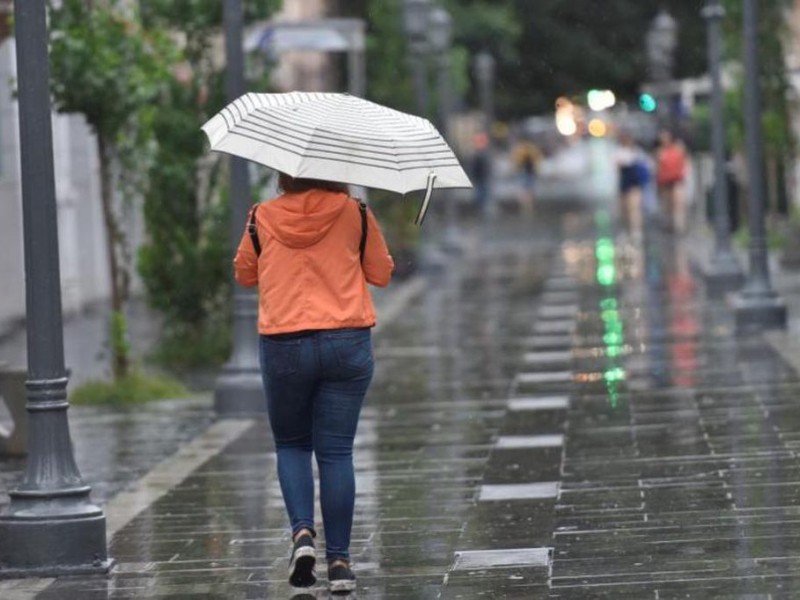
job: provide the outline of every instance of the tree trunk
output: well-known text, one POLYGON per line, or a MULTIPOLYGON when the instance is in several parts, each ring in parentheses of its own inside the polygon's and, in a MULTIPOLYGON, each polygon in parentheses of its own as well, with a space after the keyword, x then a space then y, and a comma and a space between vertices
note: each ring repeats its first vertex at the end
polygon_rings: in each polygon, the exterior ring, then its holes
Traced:
POLYGON ((112 318, 111 333, 112 371, 115 381, 127 375, 129 368, 129 357, 125 343, 120 343, 116 324, 121 317, 124 324, 124 311, 127 298, 124 268, 120 263, 118 251, 122 238, 117 217, 114 208, 114 195, 112 170, 113 156, 107 142, 102 135, 98 134, 97 141, 100 170, 101 199, 107 246, 107 256, 110 280, 112 318))

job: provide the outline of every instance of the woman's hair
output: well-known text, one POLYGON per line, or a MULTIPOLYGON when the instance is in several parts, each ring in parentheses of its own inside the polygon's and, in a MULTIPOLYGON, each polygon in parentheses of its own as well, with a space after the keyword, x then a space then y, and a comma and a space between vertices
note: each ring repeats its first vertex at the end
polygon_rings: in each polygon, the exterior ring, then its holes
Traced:
POLYGON ((319 189, 334 192, 349 193, 348 185, 344 183, 322 180, 306 178, 295 178, 283 173, 279 173, 279 188, 286 193, 293 193, 304 192, 313 189, 319 189))

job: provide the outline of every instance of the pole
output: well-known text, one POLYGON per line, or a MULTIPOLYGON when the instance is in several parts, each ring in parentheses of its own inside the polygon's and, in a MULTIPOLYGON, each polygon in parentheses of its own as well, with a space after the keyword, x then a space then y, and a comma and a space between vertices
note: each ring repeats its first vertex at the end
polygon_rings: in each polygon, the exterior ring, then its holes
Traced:
POLYGON ((719 0, 709 0, 703 11, 703 16, 707 22, 708 50, 708 59, 712 88, 711 92, 712 144, 714 163, 714 214, 715 248, 707 269, 705 276, 709 289, 721 292, 739 288, 743 279, 743 274, 732 250, 730 232, 730 219, 728 207, 728 187, 726 173, 725 128, 723 92, 721 77, 721 58, 722 54, 721 23, 726 11, 719 0))
POLYGON ((0 515, 0 577, 55 576, 65 574, 106 573, 112 564, 107 555, 105 515, 101 509, 90 502, 90 487, 83 482, 74 458, 67 416, 68 405, 66 390, 68 378, 64 363, 56 200, 55 195, 45 0, 28 0, 14 4, 16 38, 26 287, 26 321, 28 354, 27 409, 29 415, 28 456, 23 482, 10 494, 10 504, 0 515))
POLYGON ((417 104, 417 109, 419 116, 426 117, 428 114, 429 101, 428 88, 428 77, 425 52, 422 46, 412 41, 412 49, 410 56, 414 87, 417 104))
POLYGON ((761 104, 758 47, 758 0, 744 0, 744 19, 745 115, 748 179, 749 183, 748 198, 749 258, 750 268, 745 286, 734 301, 737 329, 757 329, 786 327, 786 306, 771 287, 769 273, 764 214, 765 190, 763 163, 763 137, 761 119, 762 109, 761 104))
MULTIPOLYGON (((446 142, 450 143, 449 134, 449 122, 452 104, 451 100, 450 69, 449 48, 443 48, 437 58, 438 71, 437 75, 438 107, 437 124, 439 131, 446 142)), ((456 195, 449 191, 441 190, 445 204, 445 212, 446 224, 443 241, 443 250, 456 253, 462 250, 461 236, 459 231, 457 210, 459 201, 456 195)))
MULTIPOLYGON (((266 409, 257 353, 256 338, 256 325, 258 298, 254 290, 243 288, 233 283, 233 351, 216 382, 214 403, 217 413, 224 415, 263 413, 266 409)), ((224 0, 223 8, 226 56, 226 93, 229 102, 245 93, 244 60, 242 39, 243 23, 242 0, 224 0)), ((230 157, 231 248, 235 253, 245 225, 250 203, 250 191, 247 164, 242 158, 230 157)))
POLYGON ((494 77, 495 61, 491 54, 484 51, 477 55, 476 60, 475 68, 479 86, 480 105, 484 116, 484 128, 486 133, 491 136, 491 129, 494 119, 494 77))

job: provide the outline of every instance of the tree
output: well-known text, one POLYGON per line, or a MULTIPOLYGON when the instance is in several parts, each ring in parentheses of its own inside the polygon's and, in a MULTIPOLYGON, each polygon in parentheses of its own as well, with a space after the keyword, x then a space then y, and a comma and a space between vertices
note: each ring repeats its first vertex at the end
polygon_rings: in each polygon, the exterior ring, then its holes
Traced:
POLYGON ((113 1, 63 0, 58 6, 51 6, 51 90, 55 108, 61 112, 82 114, 95 135, 99 160, 102 211, 107 243, 107 257, 110 279, 112 321, 111 325, 112 369, 115 380, 124 377, 129 370, 129 352, 126 340, 125 309, 130 294, 131 250, 121 211, 146 185, 144 168, 153 152, 152 126, 157 112, 157 100, 172 77, 170 68, 175 59, 175 48, 163 31, 142 29, 136 16, 113 1))
MULTIPOLYGON (((146 288, 149 304, 164 315, 165 321, 158 356, 167 365, 180 368, 206 365, 224 360, 228 356, 230 279, 229 214, 223 160, 209 153, 201 125, 224 106, 223 72, 214 59, 214 39, 221 35, 222 3, 205 0, 141 0, 142 14, 146 27, 170 30, 182 40, 182 62, 178 67, 152 125, 158 142, 156 158, 149 169, 150 185, 145 195, 144 207, 148 238, 139 253, 139 270, 146 288)), ((247 0, 244 5, 246 18, 265 19, 278 7, 278 0, 247 0)))
POLYGON ((516 61, 501 60, 498 65, 498 79, 504 83, 498 90, 498 112, 508 118, 550 111, 557 96, 581 94, 592 88, 612 88, 622 99, 635 97, 641 84, 647 80, 647 64, 645 54, 645 35, 660 6, 667 7, 679 25, 679 40, 676 59, 676 77, 697 76, 705 71, 705 24, 700 15, 705 0, 637 0, 607 0, 601 3, 590 0, 513 0, 517 17, 523 28, 517 47, 516 61))

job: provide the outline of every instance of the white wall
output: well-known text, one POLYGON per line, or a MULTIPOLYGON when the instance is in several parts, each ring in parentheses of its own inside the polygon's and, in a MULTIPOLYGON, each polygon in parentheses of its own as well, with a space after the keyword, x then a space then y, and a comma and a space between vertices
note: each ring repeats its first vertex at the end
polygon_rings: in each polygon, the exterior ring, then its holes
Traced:
MULTIPOLYGON (((98 161, 94 138, 82 116, 54 114, 53 119, 53 145, 58 217, 60 264, 63 309, 66 315, 82 310, 87 305, 109 297, 106 260, 106 248, 99 194, 98 161)), ((17 75, 13 38, 0 44, 0 279, 3 283, 0 292, 0 334, 24 317, 25 310, 21 188, 20 190, 17 104, 12 95, 12 83, 17 75)), ((142 239, 141 215, 137 213, 135 238, 142 239)))

